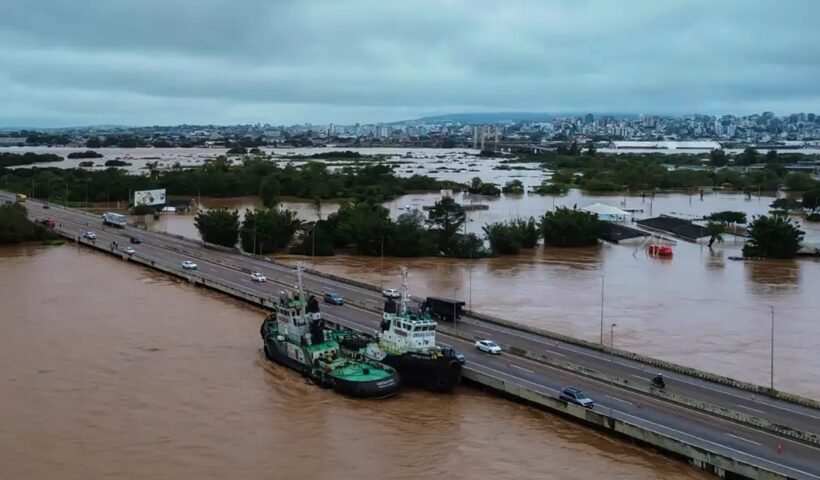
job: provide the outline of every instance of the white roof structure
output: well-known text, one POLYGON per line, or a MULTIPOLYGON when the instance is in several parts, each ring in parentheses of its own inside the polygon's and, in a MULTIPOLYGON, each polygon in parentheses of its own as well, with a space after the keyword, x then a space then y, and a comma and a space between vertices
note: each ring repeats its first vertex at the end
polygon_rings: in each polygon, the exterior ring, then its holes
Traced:
POLYGON ((630 215, 630 213, 619 208, 613 206, 600 203, 596 203, 582 208, 582 210, 599 215, 608 216, 626 216, 630 215))

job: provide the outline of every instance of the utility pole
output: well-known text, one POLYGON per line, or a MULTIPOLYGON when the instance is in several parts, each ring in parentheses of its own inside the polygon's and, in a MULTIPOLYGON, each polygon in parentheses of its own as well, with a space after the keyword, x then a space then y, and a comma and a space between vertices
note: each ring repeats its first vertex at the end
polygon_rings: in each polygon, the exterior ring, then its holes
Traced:
POLYGON ((312 230, 311 234, 312 248, 312 259, 313 267, 315 270, 315 246, 316 228, 317 224, 314 224, 312 230))
POLYGON ((601 292, 600 315, 600 344, 603 345, 603 340, 604 318, 604 308, 605 276, 601 274, 601 292))
MULTIPOLYGON (((614 357, 613 353, 614 349, 614 328, 618 325, 615 323, 610 324, 610 384, 614 387, 614 357)), ((610 417, 612 417, 612 408, 610 402, 610 417)))
POLYGON ((774 306, 770 306, 771 312, 771 343, 770 366, 770 389, 774 391, 774 332, 775 325, 774 320, 774 306))

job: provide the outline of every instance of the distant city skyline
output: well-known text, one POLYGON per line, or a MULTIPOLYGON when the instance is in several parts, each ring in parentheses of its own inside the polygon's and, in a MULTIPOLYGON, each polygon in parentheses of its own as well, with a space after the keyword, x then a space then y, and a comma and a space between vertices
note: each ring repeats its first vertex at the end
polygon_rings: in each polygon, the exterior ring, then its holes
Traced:
POLYGON ((32 0, 4 4, 0 25, 0 126, 37 128, 91 125, 268 124, 332 123, 341 124, 389 122, 455 112, 539 111, 584 113, 629 112, 662 115, 691 113, 748 115, 757 112, 820 112, 820 32, 814 19, 820 18, 820 1, 796 0, 777 6, 766 0, 659 2, 655 0, 511 0, 504 2, 477 0, 386 2, 367 0, 294 2, 262 0, 167 0, 66 2, 58 0, 32 0))

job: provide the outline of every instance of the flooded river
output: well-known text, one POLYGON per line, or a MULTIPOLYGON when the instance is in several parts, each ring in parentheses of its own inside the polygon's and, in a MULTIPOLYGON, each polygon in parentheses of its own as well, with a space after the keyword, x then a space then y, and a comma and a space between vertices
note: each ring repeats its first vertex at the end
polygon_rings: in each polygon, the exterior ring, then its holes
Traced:
MULTIPOLYGON (((589 249, 559 249, 541 248, 518 255, 476 260, 374 258, 345 255, 307 260, 321 270, 388 287, 397 287, 399 266, 410 266, 410 291, 421 296, 436 294, 462 299, 476 310, 593 341, 601 340, 601 286, 603 277, 605 341, 609 343, 609 326, 615 322, 615 346, 767 386, 770 380, 771 307, 775 308, 775 387, 820 399, 820 324, 817 320, 820 302, 816 287, 820 281, 820 259, 753 262, 731 261, 729 257, 741 254, 742 239, 729 236, 711 250, 703 246, 678 240, 672 259, 651 258, 638 246, 605 244, 589 249)), ((719 193, 703 195, 667 194, 644 198, 637 196, 590 196, 575 190, 564 196, 513 196, 496 199, 455 197, 462 203, 482 202, 490 209, 469 213, 468 231, 480 234, 483 224, 519 216, 538 216, 556 206, 581 207, 596 202, 637 210, 636 218, 668 214, 694 219, 719 210, 740 210, 751 216, 767 213, 774 197, 719 193)), ((154 229, 199 238, 190 215, 167 215, 150 227, 154 229)), ((435 203, 438 194, 414 194, 384 204, 395 218, 404 206, 418 208, 435 203)), ((260 205, 257 198, 203 200, 207 207, 251 208, 260 205)), ((294 209, 307 221, 318 217, 311 203, 286 201, 284 207, 294 209)), ((820 222, 802 224, 808 241, 820 242, 820 222)), ((322 217, 338 209, 338 204, 327 202, 322 205, 322 217)))
POLYGON ((159 479, 357 478, 367 480, 431 478, 634 479, 702 479, 711 478, 682 464, 540 412, 465 388, 445 397, 410 390, 384 402, 349 400, 307 384, 296 373, 265 363, 259 347, 258 327, 263 311, 106 256, 72 246, 51 247, 25 246, 0 248, 0 399, 0 462, 4 478, 84 480, 106 478, 159 479))

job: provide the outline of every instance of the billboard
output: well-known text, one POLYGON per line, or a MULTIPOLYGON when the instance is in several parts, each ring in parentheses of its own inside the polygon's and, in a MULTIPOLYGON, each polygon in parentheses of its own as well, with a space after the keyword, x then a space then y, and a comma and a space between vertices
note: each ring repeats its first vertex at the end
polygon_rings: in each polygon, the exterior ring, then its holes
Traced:
POLYGON ((166 189, 158 189, 156 190, 134 191, 134 206, 149 205, 162 205, 166 203, 166 189))

